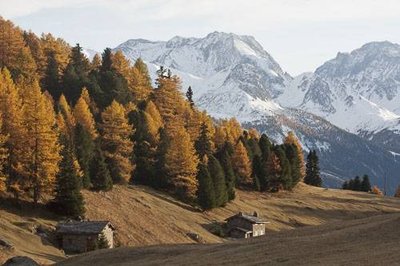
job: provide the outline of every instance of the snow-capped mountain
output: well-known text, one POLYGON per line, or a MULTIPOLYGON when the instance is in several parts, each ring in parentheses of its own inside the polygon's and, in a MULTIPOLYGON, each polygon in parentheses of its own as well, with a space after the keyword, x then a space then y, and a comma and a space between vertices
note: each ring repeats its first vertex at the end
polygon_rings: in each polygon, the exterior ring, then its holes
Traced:
MULTIPOLYGON (((322 170, 327 186, 336 186, 344 179, 366 173, 371 175, 376 184, 382 184, 380 179, 385 173, 393 177, 400 169, 400 161, 391 153, 358 136, 337 127, 323 118, 309 113, 314 112, 328 118, 327 114, 335 114, 337 106, 335 101, 338 97, 331 86, 311 73, 294 78, 282 70, 278 63, 271 57, 253 37, 217 32, 213 32, 202 38, 189 38, 175 37, 168 41, 151 41, 140 39, 129 40, 114 49, 120 50, 133 62, 140 57, 146 62, 152 74, 162 65, 169 68, 182 79, 184 91, 189 85, 193 89, 195 102, 198 107, 205 109, 216 118, 236 117, 243 125, 257 128, 265 132, 277 142, 281 142, 284 135, 291 130, 295 131, 306 150, 317 149, 320 155, 322 170), (320 108, 312 109, 310 103, 320 108), (298 110, 303 108, 311 112, 298 110)), ((364 115, 372 104, 372 98, 361 94, 364 111, 360 116, 364 115)), ((382 114, 391 119, 395 111, 383 109, 382 114)), ((359 100, 354 97, 349 104, 359 100)), ((389 180, 394 186, 398 182, 389 180)))
POLYGON ((290 81, 291 77, 281 69, 279 65, 261 46, 253 37, 218 32, 214 32, 203 38, 189 38, 175 37, 165 42, 153 42, 140 39, 130 40, 120 45, 116 49, 120 50, 133 61, 140 57, 148 63, 157 66, 164 65, 182 78, 184 90, 190 85, 194 90, 194 97, 198 105, 206 109, 214 116, 219 118, 236 116, 240 121, 256 120, 266 112, 280 108, 272 99, 282 93, 286 83, 290 81))
POLYGON ((282 105, 302 109, 323 117, 341 128, 353 133, 369 138, 398 152, 400 151, 400 46, 386 41, 369 43, 349 53, 340 53, 333 59, 325 63, 313 73, 304 74, 296 77, 283 93, 277 98, 282 105))

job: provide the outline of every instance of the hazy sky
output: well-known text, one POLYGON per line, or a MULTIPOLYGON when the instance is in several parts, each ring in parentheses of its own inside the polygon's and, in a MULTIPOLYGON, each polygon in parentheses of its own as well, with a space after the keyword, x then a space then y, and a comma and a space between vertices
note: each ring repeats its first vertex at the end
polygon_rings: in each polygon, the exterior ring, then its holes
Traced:
POLYGON ((325 61, 334 57, 338 51, 346 52, 359 47, 366 42, 384 40, 400 43, 400 0, 244 0, 126 0, 0 0, 0 15, 13 21, 24 29, 32 29, 35 33, 50 32, 65 39, 72 44, 79 42, 82 46, 100 51, 105 47, 113 47, 131 38, 143 38, 153 40, 166 40, 177 35, 187 37, 202 37, 213 31, 233 32, 238 34, 253 35, 278 62, 283 69, 294 75, 307 71, 312 71, 325 61))

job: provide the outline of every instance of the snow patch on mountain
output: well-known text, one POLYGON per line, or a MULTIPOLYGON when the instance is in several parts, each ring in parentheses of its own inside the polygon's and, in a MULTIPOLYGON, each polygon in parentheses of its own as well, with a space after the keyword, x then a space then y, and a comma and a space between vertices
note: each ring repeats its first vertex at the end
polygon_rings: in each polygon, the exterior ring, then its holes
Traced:
POLYGON ((372 42, 349 53, 338 53, 337 57, 325 63, 313 73, 304 74, 294 78, 288 85, 284 93, 278 96, 277 100, 282 106, 300 108, 323 117, 334 124, 350 132, 358 134, 361 132, 369 134, 375 134, 385 130, 393 132, 400 132, 400 46, 389 42, 372 42))

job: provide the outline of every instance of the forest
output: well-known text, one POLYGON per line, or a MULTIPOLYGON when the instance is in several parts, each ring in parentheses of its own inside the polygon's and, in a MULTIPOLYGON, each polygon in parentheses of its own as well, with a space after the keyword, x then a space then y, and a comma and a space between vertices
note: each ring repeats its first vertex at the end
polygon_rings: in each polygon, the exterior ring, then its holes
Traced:
POLYGON ((85 208, 81 190, 108 191, 115 185, 142 185, 166 192, 183 201, 207 210, 224 205, 235 198, 235 188, 265 192, 276 192, 282 190, 291 190, 300 180, 317 187, 322 185, 316 151, 310 151, 306 161, 300 143, 294 132, 289 132, 282 144, 273 143, 265 134, 261 134, 254 129, 243 129, 236 119, 215 120, 204 111, 198 109, 193 99, 194 91, 189 87, 184 95, 180 79, 169 70, 162 67, 157 71, 157 79, 152 83, 146 64, 140 58, 131 63, 120 51, 114 53, 109 47, 91 60, 84 55, 79 43, 72 47, 65 41, 50 34, 36 35, 32 32, 22 30, 11 22, 0 18, 0 164, 1 168, 0 191, 6 191, 16 198, 29 197, 36 203, 42 202, 64 216, 73 217, 84 216, 85 208))

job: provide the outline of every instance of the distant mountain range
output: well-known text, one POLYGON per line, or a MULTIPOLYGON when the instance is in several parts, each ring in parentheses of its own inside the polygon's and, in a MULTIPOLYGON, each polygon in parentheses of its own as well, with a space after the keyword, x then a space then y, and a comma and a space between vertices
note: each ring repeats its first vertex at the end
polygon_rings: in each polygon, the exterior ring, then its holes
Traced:
POLYGON ((246 127, 255 127, 267 133, 275 141, 280 142, 285 134, 291 130, 295 131, 302 143, 305 150, 317 149, 320 155, 322 172, 325 186, 339 186, 343 180, 366 173, 372 177, 372 181, 382 187, 383 177, 387 175, 389 190, 393 191, 400 181, 396 176, 400 171, 400 115, 400 46, 387 42, 376 42, 367 44, 349 54, 339 53, 336 58, 325 63, 313 73, 306 73, 294 78, 284 71, 253 37, 236 35, 231 33, 213 32, 202 38, 189 38, 175 37, 168 41, 156 42, 140 39, 127 40, 113 50, 120 50, 133 61, 140 57, 148 64, 152 76, 160 65, 167 67, 182 78, 184 91, 190 85, 194 91, 195 104, 217 118, 235 117, 246 127))

